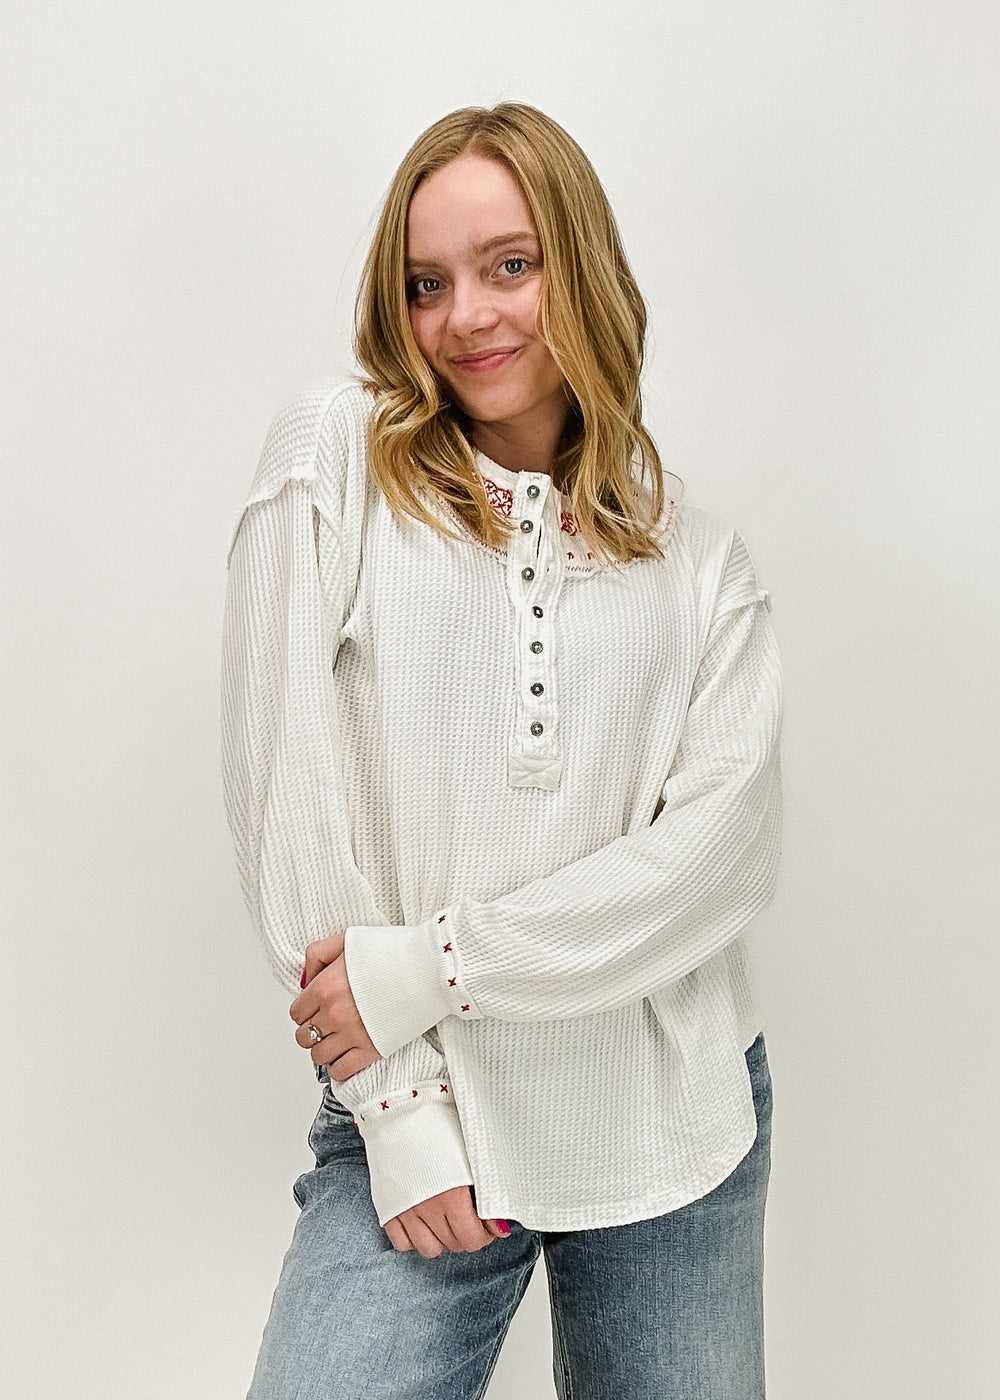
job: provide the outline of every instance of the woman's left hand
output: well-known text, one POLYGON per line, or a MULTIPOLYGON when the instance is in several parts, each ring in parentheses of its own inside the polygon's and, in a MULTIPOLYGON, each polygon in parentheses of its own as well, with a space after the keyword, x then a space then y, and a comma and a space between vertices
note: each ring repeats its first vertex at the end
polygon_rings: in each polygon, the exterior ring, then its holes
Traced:
POLYGON ((313 1063, 327 1065, 330 1077, 340 1083, 381 1058, 362 1022, 348 981, 344 956, 344 934, 339 933, 307 945, 304 977, 304 989, 291 1005, 290 1014, 298 1027, 294 1037, 299 1045, 310 1050, 313 1063), (310 1034, 310 1026, 315 1027, 322 1039, 310 1034))

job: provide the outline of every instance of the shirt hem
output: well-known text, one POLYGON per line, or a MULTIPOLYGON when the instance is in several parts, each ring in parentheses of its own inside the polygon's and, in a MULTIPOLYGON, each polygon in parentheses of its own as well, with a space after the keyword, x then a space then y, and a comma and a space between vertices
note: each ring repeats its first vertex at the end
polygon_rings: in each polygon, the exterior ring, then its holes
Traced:
POLYGON ((513 1200, 481 1197, 476 1186, 476 1210, 481 1219, 498 1218, 516 1221, 524 1228, 543 1232, 608 1228, 636 1223, 670 1213, 698 1201, 721 1185, 741 1163, 756 1142, 757 1126, 735 1159, 727 1162, 701 1179, 701 1184, 675 1189, 651 1200, 648 1196, 626 1203, 618 1202, 588 1207, 585 1216, 570 1207, 544 1212, 518 1206, 513 1200))

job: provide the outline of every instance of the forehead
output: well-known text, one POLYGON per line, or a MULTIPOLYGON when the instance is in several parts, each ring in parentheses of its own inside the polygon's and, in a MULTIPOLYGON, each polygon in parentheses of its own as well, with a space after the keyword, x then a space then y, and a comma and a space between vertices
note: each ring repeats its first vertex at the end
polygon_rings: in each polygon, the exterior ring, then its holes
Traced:
POLYGON ((526 200, 516 180, 504 166, 480 156, 465 155, 457 158, 423 180, 412 197, 407 218, 406 240, 408 256, 415 257, 444 250, 456 253, 472 251, 501 234, 518 231, 535 234, 535 226, 526 200))

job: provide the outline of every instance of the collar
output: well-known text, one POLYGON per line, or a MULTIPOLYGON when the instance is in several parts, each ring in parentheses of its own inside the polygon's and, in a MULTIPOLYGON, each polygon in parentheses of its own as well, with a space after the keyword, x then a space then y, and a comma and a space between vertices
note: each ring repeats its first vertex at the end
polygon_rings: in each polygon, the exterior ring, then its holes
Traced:
MULTIPOLYGON (((598 562, 584 544, 575 518, 569 509, 569 497, 555 488, 548 473, 515 472, 495 462, 476 449, 476 466, 493 507, 508 518, 513 515, 516 489, 523 477, 548 478, 549 486, 547 493, 560 524, 559 532, 565 568, 569 573, 590 574, 599 571, 598 562)), ((683 496, 683 482, 672 473, 664 473, 666 491, 663 514, 660 523, 661 539, 665 540, 672 532, 676 522, 677 508, 683 496)))
MULTIPOLYGON (((515 492, 522 473, 505 468, 477 450, 476 455, 477 469, 484 483, 488 497, 495 508, 508 517, 512 514, 515 492)), ((549 476, 549 495, 555 499, 561 530, 570 535, 578 534, 575 518, 568 510, 569 498, 555 488, 549 473, 528 473, 529 476, 549 476)))

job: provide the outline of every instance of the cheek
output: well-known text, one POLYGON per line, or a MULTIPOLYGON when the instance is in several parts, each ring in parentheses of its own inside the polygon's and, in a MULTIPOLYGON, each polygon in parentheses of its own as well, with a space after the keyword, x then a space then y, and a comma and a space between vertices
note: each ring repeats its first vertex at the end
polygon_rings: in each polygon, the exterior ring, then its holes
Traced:
POLYGON ((432 322, 426 313, 411 309, 409 317, 412 332, 418 348, 422 356, 429 361, 433 358, 433 348, 434 340, 432 322))
POLYGON ((522 334, 529 336, 536 336, 538 329, 538 320, 540 301, 539 289, 537 285, 526 287, 512 310, 512 316, 522 334))

